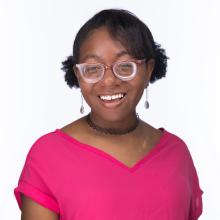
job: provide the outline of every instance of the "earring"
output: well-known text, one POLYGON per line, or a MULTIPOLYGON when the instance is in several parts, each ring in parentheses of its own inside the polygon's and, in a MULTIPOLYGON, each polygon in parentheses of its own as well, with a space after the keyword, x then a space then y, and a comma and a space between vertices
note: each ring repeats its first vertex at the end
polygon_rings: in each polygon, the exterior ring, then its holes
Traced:
POLYGON ((144 106, 147 110, 149 108, 148 95, 147 88, 145 89, 146 91, 145 92, 146 96, 146 100, 145 101, 144 106))
POLYGON ((81 92, 81 102, 80 113, 83 114, 84 114, 84 110, 83 101, 83 96, 81 92))

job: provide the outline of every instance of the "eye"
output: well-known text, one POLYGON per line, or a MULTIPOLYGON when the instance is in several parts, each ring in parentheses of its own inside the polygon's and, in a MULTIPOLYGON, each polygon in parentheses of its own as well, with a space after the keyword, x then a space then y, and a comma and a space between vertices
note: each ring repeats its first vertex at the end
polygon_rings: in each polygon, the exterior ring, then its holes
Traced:
POLYGON ((119 64, 119 69, 123 71, 126 71, 131 69, 132 67, 131 63, 123 63, 119 64))
POLYGON ((86 64, 83 69, 83 74, 85 78, 91 79, 98 78, 102 75, 103 71, 103 66, 100 64, 86 64))
POLYGON ((84 72, 89 74, 96 73, 100 71, 102 69, 100 65, 86 65, 84 68, 84 72))
POLYGON ((133 70, 133 64, 130 62, 122 62, 124 63, 119 63, 117 64, 115 69, 118 74, 120 75, 127 76, 131 74, 132 74, 133 70))

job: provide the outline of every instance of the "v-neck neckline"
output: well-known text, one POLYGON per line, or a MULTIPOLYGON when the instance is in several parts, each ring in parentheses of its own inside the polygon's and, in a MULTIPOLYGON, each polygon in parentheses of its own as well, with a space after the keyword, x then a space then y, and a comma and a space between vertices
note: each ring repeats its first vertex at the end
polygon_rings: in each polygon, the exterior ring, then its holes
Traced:
POLYGON ((133 172, 137 170, 140 166, 148 161, 162 149, 169 133, 163 128, 159 128, 159 130, 161 130, 163 132, 157 144, 154 145, 154 147, 152 147, 150 151, 149 151, 131 167, 125 164, 124 163, 113 156, 109 154, 103 150, 91 145, 81 142, 70 135, 61 130, 62 129, 57 128, 54 132, 58 134, 62 137, 69 141, 69 142, 92 152, 111 161, 112 162, 116 165, 117 165, 125 169, 130 172, 133 172))

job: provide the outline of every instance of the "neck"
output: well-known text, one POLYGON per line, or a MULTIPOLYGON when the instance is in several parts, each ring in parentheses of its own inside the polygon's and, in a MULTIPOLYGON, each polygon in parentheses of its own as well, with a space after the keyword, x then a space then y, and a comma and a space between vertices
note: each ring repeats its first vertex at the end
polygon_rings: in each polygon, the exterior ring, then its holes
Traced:
POLYGON ((122 135, 127 134, 135 130, 138 126, 139 122, 139 118, 137 114, 136 113, 129 117, 127 117, 123 120, 117 121, 111 121, 97 120, 95 116, 92 114, 87 115, 86 118, 87 124, 94 130, 99 133, 110 135, 122 135))

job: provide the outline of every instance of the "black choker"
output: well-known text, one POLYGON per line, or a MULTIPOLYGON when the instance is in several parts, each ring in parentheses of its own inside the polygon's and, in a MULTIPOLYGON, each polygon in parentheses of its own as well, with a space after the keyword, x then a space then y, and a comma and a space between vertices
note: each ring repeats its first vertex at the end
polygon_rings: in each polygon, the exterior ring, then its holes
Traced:
POLYGON ((121 130, 114 129, 112 128, 104 128, 97 125, 91 120, 90 115, 89 113, 86 117, 86 121, 90 127, 98 132, 109 135, 124 135, 133 131, 136 129, 139 123, 139 119, 138 115, 137 115, 135 124, 131 127, 127 129, 121 130))

